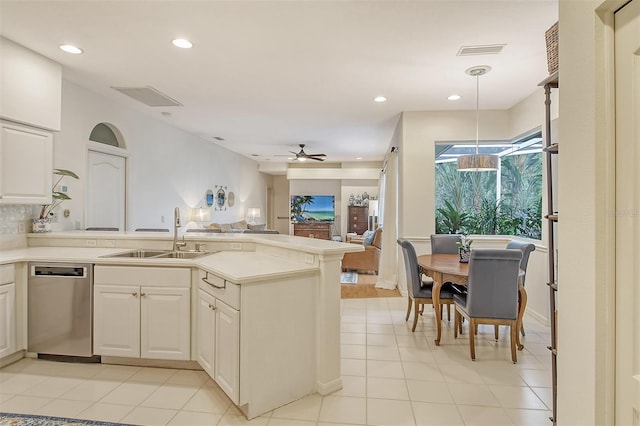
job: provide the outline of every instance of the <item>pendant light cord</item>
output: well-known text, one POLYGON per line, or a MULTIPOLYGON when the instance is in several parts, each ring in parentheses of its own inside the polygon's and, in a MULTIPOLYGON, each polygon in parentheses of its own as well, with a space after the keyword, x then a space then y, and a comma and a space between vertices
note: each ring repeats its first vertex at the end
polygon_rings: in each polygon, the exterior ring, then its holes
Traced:
POLYGON ((476 76, 476 151, 476 155, 480 154, 479 153, 479 77, 480 73, 477 73, 476 76))

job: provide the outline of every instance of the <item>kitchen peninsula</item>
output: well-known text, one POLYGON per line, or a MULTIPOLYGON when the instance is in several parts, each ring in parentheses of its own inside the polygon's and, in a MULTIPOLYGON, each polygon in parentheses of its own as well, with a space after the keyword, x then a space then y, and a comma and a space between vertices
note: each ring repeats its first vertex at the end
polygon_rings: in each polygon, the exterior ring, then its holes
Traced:
POLYGON ((13 353, 0 360, 4 364, 27 354, 26 297, 29 270, 27 262, 82 262, 94 265, 94 353, 102 356, 102 362, 131 363, 150 365, 182 365, 186 368, 203 368, 249 419, 312 393, 328 394, 342 387, 340 375, 340 263, 344 253, 363 250, 361 246, 285 235, 187 233, 183 238, 188 250, 199 249, 208 253, 194 259, 118 257, 108 256, 137 249, 152 250, 169 250, 172 244, 171 238, 161 233, 93 232, 78 231, 28 235, 28 247, 0 252, 0 268, 15 268, 15 340, 13 353), (134 329, 138 340, 128 344, 128 335, 120 335, 109 328, 112 321, 124 321, 124 311, 114 312, 109 309, 125 300, 129 307, 133 304, 140 309, 134 329), (160 326, 162 315, 153 316, 154 312, 166 312, 186 324, 188 337, 163 323, 162 333, 154 332, 154 317, 160 326), (166 309, 169 291, 172 300, 181 300, 180 309, 166 309), (154 294, 164 295, 160 305, 154 305, 154 294))

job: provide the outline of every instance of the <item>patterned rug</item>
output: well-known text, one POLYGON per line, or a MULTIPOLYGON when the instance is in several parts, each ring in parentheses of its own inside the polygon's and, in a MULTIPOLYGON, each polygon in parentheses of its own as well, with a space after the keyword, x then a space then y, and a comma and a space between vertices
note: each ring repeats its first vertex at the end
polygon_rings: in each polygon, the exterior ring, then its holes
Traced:
POLYGON ((358 280, 358 273, 354 271, 349 271, 347 272, 343 272, 341 273, 340 282, 342 284, 357 284, 358 280))
POLYGON ((114 423, 99 421, 84 420, 56 417, 21 414, 7 413, 0 413, 0 426, 127 426, 120 423, 114 423))

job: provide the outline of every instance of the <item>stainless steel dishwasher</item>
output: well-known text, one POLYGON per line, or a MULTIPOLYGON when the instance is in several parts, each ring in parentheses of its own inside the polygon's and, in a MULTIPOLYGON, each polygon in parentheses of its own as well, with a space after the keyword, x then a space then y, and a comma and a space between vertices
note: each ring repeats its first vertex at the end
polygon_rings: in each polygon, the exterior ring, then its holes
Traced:
POLYGON ((28 295, 28 351, 38 353, 38 357, 72 361, 99 362, 99 357, 94 357, 92 349, 93 285, 93 264, 57 263, 29 263, 28 295))

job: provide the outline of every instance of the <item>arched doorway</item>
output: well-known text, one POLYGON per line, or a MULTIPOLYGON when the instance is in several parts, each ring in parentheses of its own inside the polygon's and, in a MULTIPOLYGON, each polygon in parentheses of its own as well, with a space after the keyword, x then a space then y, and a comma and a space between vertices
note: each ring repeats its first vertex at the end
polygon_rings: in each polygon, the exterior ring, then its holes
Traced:
POLYGON ((85 218, 86 229, 117 230, 126 230, 126 161, 127 155, 123 138, 119 130, 113 125, 106 123, 99 123, 93 128, 89 137, 87 193, 86 201, 85 218))

